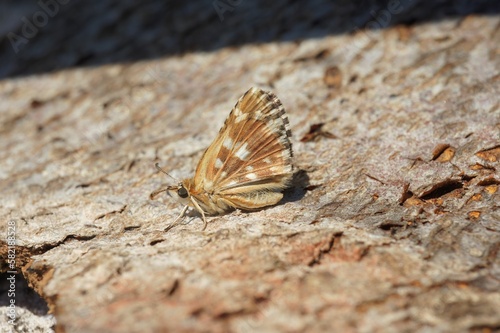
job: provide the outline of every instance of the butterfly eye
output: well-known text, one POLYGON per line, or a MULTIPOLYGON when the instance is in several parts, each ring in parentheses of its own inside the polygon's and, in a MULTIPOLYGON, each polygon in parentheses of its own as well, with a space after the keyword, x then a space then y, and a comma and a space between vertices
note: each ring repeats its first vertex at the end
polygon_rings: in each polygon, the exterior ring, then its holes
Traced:
POLYGON ((186 198, 188 197, 188 193, 186 189, 184 187, 180 187, 177 192, 178 195, 182 198, 186 198))

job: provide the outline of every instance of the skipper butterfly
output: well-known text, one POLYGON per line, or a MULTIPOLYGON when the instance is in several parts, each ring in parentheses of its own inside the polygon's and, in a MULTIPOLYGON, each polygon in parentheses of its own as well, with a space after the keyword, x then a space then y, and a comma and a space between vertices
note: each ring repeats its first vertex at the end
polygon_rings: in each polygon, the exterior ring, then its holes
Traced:
MULTIPOLYGON (((204 223, 203 230, 207 227, 206 215, 221 214, 236 209, 249 211, 276 204, 283 198, 282 191, 291 185, 294 169, 292 163, 293 152, 290 141, 291 133, 288 119, 282 104, 274 94, 257 88, 251 88, 238 100, 215 139, 202 156, 198 164, 194 177, 151 193, 150 198, 152 199, 161 192, 166 192, 185 205, 180 215, 167 230, 174 226, 191 206, 201 214, 204 223)), ((159 170, 169 175, 157 165, 159 170)))

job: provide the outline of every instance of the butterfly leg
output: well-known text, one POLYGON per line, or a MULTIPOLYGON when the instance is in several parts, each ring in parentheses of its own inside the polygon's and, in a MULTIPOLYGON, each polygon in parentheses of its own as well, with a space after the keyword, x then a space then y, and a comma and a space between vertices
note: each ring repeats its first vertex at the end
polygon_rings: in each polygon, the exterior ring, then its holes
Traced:
POLYGON ((206 228, 207 226, 207 221, 205 215, 203 211, 201 211, 202 217, 204 224, 203 228, 202 229, 203 232, 206 228))
POLYGON ((207 223, 204 211, 203 210, 199 205, 197 201, 192 197, 191 196, 191 200, 195 208, 201 213, 204 224, 202 231, 204 231, 206 229, 207 225, 207 223))
POLYGON ((165 232, 168 231, 178 224, 178 223, 185 213, 189 207, 189 206, 186 205, 183 209, 178 217, 166 228, 165 227, 165 232))

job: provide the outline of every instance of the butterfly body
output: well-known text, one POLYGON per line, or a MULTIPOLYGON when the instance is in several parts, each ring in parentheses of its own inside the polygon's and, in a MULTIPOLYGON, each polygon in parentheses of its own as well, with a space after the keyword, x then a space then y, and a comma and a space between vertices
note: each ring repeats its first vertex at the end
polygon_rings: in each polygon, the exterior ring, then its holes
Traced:
POLYGON ((224 213, 234 209, 253 210, 278 203, 283 197, 282 191, 290 185, 293 174, 291 143, 289 139, 291 135, 285 111, 279 99, 273 94, 257 88, 251 88, 239 100, 229 115, 215 140, 207 149, 201 158, 193 178, 186 179, 176 185, 154 192, 151 196, 166 191, 185 205, 182 216, 189 205, 201 213, 206 226, 205 214, 215 215, 224 213))

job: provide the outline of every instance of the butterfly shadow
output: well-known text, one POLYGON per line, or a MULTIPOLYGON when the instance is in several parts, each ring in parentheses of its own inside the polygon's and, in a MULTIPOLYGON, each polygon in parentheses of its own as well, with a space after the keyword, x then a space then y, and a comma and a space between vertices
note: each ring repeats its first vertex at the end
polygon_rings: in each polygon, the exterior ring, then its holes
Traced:
POLYGON ((284 191, 284 195, 282 199, 278 204, 283 204, 285 203, 298 201, 302 199, 310 188, 309 177, 305 170, 300 169, 294 173, 292 180, 292 186, 284 191))

